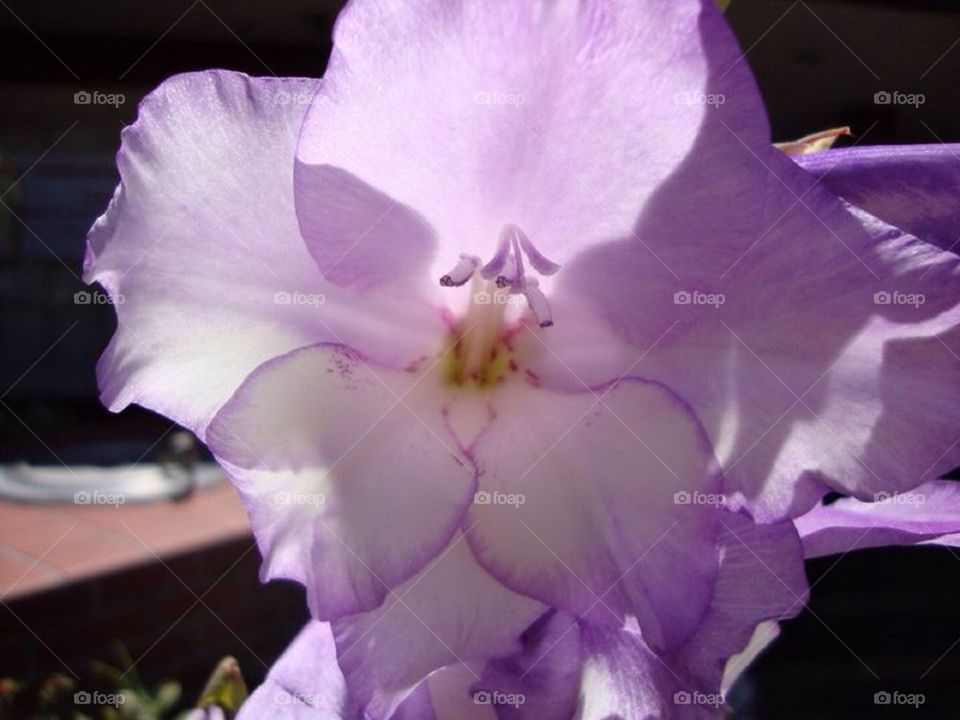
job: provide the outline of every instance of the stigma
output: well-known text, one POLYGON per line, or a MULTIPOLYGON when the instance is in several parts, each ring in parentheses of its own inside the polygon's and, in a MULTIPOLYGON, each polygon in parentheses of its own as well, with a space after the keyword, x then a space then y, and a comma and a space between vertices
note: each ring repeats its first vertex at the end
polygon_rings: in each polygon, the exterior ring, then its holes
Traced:
POLYGON ((545 257, 518 226, 509 223, 501 231, 499 244, 493 257, 483 265, 481 258, 463 253, 454 267, 440 278, 440 284, 445 287, 457 287, 462 286, 477 275, 488 281, 493 281, 497 288, 511 295, 523 296, 530 310, 541 327, 553 326, 553 317, 546 297, 539 286, 539 280, 527 274, 526 263, 540 276, 554 275, 561 268, 558 264, 545 257))

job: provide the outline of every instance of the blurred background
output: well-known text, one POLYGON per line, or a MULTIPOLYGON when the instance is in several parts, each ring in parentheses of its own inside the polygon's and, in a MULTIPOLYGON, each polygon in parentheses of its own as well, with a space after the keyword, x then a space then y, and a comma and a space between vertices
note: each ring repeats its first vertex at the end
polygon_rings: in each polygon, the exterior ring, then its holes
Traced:
MULTIPOLYGON (((134 121, 138 101, 167 76, 188 70, 228 68, 256 75, 321 76, 329 52, 331 28, 341 3, 331 0, 174 0, 162 3, 132 3, 125 0, 0 0, 0 471, 0 678, 14 678, 32 693, 136 682, 153 701, 177 708, 194 700, 220 657, 234 655, 253 686, 306 618, 302 591, 290 583, 258 584, 259 557, 237 499, 190 436, 156 415, 136 408, 111 416, 97 401, 94 366, 114 327, 113 310, 79 281, 85 231, 105 206, 117 181, 113 160, 122 127, 134 121), (104 477, 100 496, 73 493, 89 471, 104 477), (133 496, 111 493, 112 484, 135 476, 133 496), (168 677, 182 684, 180 701, 170 687, 156 689, 168 677), (88 102, 94 92, 114 97, 110 103, 88 102)), ((873 550, 810 563, 812 607, 783 628, 781 637, 737 689, 734 698, 738 718, 960 717, 960 559, 946 549, 873 550), (924 693, 921 708, 875 706, 872 695, 880 690, 924 693)), ((960 142, 960 8, 954 0, 733 0, 728 14, 765 96, 776 140, 783 141, 834 126, 849 125, 862 144, 960 142), (882 92, 918 95, 913 105, 877 102, 882 92)), ((0 679, 0 699, 18 687, 0 679)))

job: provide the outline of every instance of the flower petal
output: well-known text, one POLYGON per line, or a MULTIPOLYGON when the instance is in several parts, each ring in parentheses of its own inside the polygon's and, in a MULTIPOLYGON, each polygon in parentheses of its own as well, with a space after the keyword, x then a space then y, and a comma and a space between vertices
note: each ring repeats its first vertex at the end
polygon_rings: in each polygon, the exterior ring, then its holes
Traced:
MULTIPOLYGON (((311 621, 303 629, 270 670, 263 684, 256 689, 240 708, 236 720, 260 720, 264 718, 279 717, 297 720, 342 720, 350 716, 346 715, 347 699, 345 682, 337 662, 335 645, 330 623, 311 621)), ((425 682, 415 690, 398 708, 390 720, 435 720, 428 690, 425 682)))
POLYGON ((500 720, 568 720, 574 716, 579 702, 579 689, 583 658, 579 624, 573 616, 551 610, 539 618, 521 637, 522 646, 519 652, 508 657, 493 659, 485 668, 480 686, 493 698, 523 698, 522 703, 512 704, 503 701, 498 709, 500 720))
POLYGON ((338 285, 367 288, 424 275, 428 269, 436 246, 436 239, 431 228, 416 212, 385 195, 345 170, 327 165, 307 166, 297 164, 296 183, 302 190, 297 203, 298 218, 304 238, 325 279, 338 285))
MULTIPOLYGON (((518 636, 546 609, 539 603, 511 592, 488 575, 476 562, 461 535, 430 565, 417 576, 401 586, 375 611, 338 620, 333 623, 340 665, 343 669, 351 699, 350 714, 372 719, 388 718, 409 692, 435 670, 449 665, 479 663, 481 667, 489 658, 513 653, 519 646, 518 636)), ((473 680, 479 680, 479 675, 472 670, 473 680)), ((471 700, 465 693, 463 700, 468 704, 471 700)))
POLYGON ((307 720, 342 720, 346 697, 346 690, 343 677, 337 664, 332 632, 328 623, 310 621, 270 670, 263 684, 256 689, 240 708, 237 720, 258 720, 276 716, 307 720))
POLYGON ((714 596, 698 630, 681 649, 664 656, 654 655, 635 631, 605 623, 580 622, 565 613, 549 612, 522 635, 523 649, 513 656, 489 662, 482 687, 525 697, 521 707, 500 709, 503 719, 571 718, 578 701, 577 680, 582 671, 583 716, 605 718, 609 712, 619 712, 618 717, 665 717, 712 716, 723 702, 719 697, 777 633, 776 621, 796 615, 803 609, 808 590, 798 534, 790 521, 769 525, 755 524, 745 516, 722 511, 721 560, 714 596))
POLYGON ((581 680, 581 703, 577 717, 586 720, 605 720, 612 718, 680 718, 686 709, 692 712, 685 717, 697 717, 698 707, 675 706, 672 690, 676 685, 676 679, 667 665, 657 659, 656 655, 647 648, 639 634, 633 631, 606 625, 594 625, 587 623, 580 627, 585 656, 583 676, 581 680))
POLYGON ((379 607, 390 589, 412 577, 451 540, 475 489, 473 471, 465 466, 445 428, 443 389, 413 373, 385 369, 340 346, 319 346, 298 350, 268 362, 252 373, 211 423, 207 442, 243 496, 265 559, 264 576, 296 579, 306 584, 313 617, 327 619, 379 607))
POLYGON ((799 614, 805 606, 808 590, 801 545, 795 528, 789 521, 766 525, 753 522, 743 515, 724 511, 721 515, 721 559, 715 591, 708 610, 699 628, 675 661, 692 683, 686 691, 719 692, 742 672, 768 640, 776 637, 776 625, 766 625, 767 636, 754 637, 756 628, 770 621, 779 621, 799 614), (753 644, 756 650, 730 662, 727 661, 753 644))
POLYGON ((579 616, 592 612, 608 619, 626 614, 636 615, 652 647, 674 646, 690 635, 706 608, 713 585, 717 559, 715 507, 699 503, 682 504, 694 491, 700 497, 715 490, 718 482, 711 451, 690 411, 662 388, 639 381, 629 380, 593 392, 561 393, 519 382, 508 386, 492 403, 494 417, 471 449, 480 475, 479 493, 465 520, 469 540, 478 560, 509 587, 579 616))
POLYGON ((817 179, 830 191, 891 225, 898 227, 927 242, 955 252, 960 241, 960 167, 960 145, 939 144, 842 148, 793 157, 794 161, 817 179))
POLYGON ((427 341, 443 333, 439 316, 407 291, 402 303, 345 293, 324 282, 301 239, 293 206, 294 147, 307 104, 320 82, 306 79, 259 79, 232 72, 214 71, 173 76, 142 102, 137 122, 124 129, 117 159, 121 181, 108 209, 89 232, 84 279, 104 285, 114 301, 119 327, 97 368, 103 401, 116 412, 133 402, 149 407, 203 435, 210 419, 251 370, 263 361, 297 347, 321 341, 345 341, 382 360, 402 364, 422 354, 427 341), (401 336, 394 328, 401 323, 411 331, 401 336))
POLYGON ((960 260, 838 200, 782 154, 771 154, 771 186, 767 200, 764 231, 742 261, 720 307, 702 314, 695 325, 673 331, 641 360, 633 372, 676 388, 693 407, 704 424, 723 465, 727 490, 764 523, 805 513, 828 488, 868 500, 875 492, 903 490, 950 470, 960 462, 960 448, 955 443, 960 411, 949 390, 960 386, 960 260))
MULTIPOLYGON (((334 49, 324 83, 307 115, 297 154, 297 205, 309 217, 317 165, 340 167, 422 214, 436 230, 441 246, 433 274, 438 276, 453 266, 462 251, 487 259, 493 255, 501 228, 509 222, 521 227, 540 251, 560 264, 591 243, 629 235, 643 206, 687 158, 697 139, 704 140, 707 164, 718 168, 729 159, 731 144, 705 141, 702 128, 714 114, 743 135, 765 143, 769 134, 761 100, 728 27, 710 1, 616 0, 612 1, 495 3, 473 0, 451 3, 356 0, 341 13, 334 33, 334 49), (727 70, 722 82, 707 76, 727 70), (723 92, 738 100, 727 107, 723 92)), ((722 204, 720 187, 704 184, 692 203, 722 204)), ((305 222, 304 233, 322 243, 321 228, 305 222)), ((731 139, 721 123, 712 122, 713 138, 731 139)))
POLYGON ((794 521, 803 541, 804 553, 809 558, 875 547, 891 545, 939 543, 942 539, 949 545, 957 544, 952 536, 960 531, 960 487, 953 481, 933 481, 901 494, 883 494, 876 502, 865 502, 852 498, 842 498, 828 505, 820 505, 794 521))

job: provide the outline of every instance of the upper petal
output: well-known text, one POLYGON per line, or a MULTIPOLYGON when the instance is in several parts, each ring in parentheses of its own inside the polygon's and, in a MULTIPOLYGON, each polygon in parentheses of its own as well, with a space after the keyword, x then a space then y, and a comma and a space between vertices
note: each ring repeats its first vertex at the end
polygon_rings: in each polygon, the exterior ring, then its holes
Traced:
MULTIPOLYGON (((488 258, 492 254, 501 228, 509 222, 521 227, 542 252, 561 264, 589 244, 629 235, 645 203, 685 161, 698 140, 714 168, 729 156, 729 135, 715 117, 759 143, 769 136, 760 99, 736 44, 712 2, 704 0, 527 1, 504 3, 469 0, 447 3, 356 0, 339 16, 334 35, 334 49, 324 83, 308 113, 297 153, 297 202, 302 217, 310 216, 318 165, 342 168, 420 213, 435 228, 440 244, 435 274, 450 267, 461 251, 488 258)), ((721 203, 722 189, 704 182, 693 202, 721 203)), ((407 245, 395 237, 390 244, 407 245)))
POLYGON ((268 362, 252 373, 211 423, 207 443, 238 488, 248 509, 265 561, 263 574, 268 578, 285 577, 304 582, 314 617, 328 619, 378 607, 391 589, 416 574, 450 541, 472 497, 476 480, 445 429, 445 399, 439 388, 414 373, 387 369, 338 345, 303 348, 268 362))
POLYGON ((89 232, 84 280, 101 283, 113 298, 119 326, 97 369, 104 402, 114 411, 134 402, 156 410, 203 435, 209 420, 251 370, 263 361, 294 348, 319 341, 346 341, 375 357, 402 364, 419 355, 428 341, 441 332, 439 316, 405 289, 402 302, 391 302, 389 293, 373 298, 343 292, 325 282, 300 236, 293 205, 294 148, 306 107, 320 82, 306 79, 260 79, 222 70, 173 76, 142 102, 136 123, 124 129, 117 159, 121 182, 108 209, 89 232), (396 324, 410 328, 407 334, 395 333, 396 324))
POLYGON ((794 161, 818 179, 830 191, 881 219, 943 249, 955 251, 960 237, 960 145, 939 144, 898 146, 858 147, 834 149, 792 157, 794 161))

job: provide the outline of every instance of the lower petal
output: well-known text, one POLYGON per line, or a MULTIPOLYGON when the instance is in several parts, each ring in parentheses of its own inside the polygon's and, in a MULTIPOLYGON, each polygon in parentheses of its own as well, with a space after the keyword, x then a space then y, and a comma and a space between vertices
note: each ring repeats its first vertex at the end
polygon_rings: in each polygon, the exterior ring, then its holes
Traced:
MULTIPOLYGON (((436 670, 450 665, 481 666, 490 658, 510 654, 518 649, 520 633, 546 609, 539 603, 507 590, 477 565, 462 534, 432 563, 417 576, 395 590, 376 611, 337 620, 333 624, 339 660, 345 676, 351 701, 351 712, 370 719, 387 718, 414 687, 436 670)), ((469 671, 475 681, 481 680, 477 671, 469 671)))
POLYGON ((711 495, 718 481, 710 449, 689 410, 659 386, 628 379, 595 392, 561 393, 520 381, 508 384, 491 402, 493 419, 471 449, 480 476, 479 493, 465 520, 466 534, 479 561, 509 587, 542 600, 546 604, 578 615, 599 614, 608 621, 635 614, 651 646, 674 646, 689 636, 705 610, 713 585, 717 559, 715 506, 720 498, 711 495))
POLYGON ((417 374, 384 368, 343 347, 326 345, 302 349, 270 361, 253 372, 211 423, 207 443, 238 488, 246 504, 265 559, 265 578, 286 577, 305 583, 314 618, 329 619, 378 607, 392 588, 416 574, 450 541, 472 496, 475 484, 473 472, 459 455, 445 425, 443 388, 417 374))

